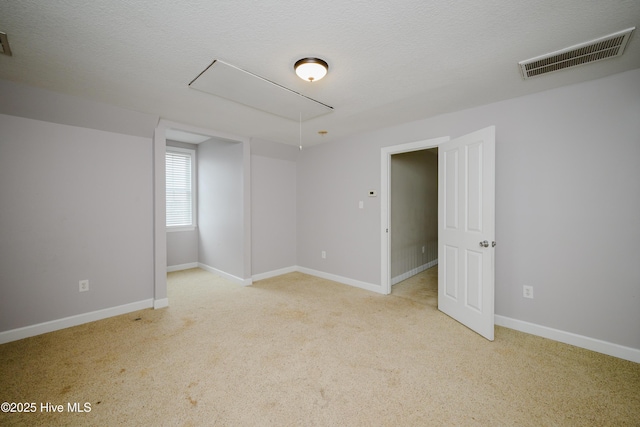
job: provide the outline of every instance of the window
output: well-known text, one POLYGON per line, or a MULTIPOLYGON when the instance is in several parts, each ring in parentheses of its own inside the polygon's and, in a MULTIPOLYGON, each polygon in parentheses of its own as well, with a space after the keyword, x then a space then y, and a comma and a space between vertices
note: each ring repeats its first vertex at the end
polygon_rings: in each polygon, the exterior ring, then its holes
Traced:
POLYGON ((168 229, 193 229, 196 225, 195 214, 196 210, 195 167, 195 151, 188 149, 172 147, 166 147, 166 225, 168 229))

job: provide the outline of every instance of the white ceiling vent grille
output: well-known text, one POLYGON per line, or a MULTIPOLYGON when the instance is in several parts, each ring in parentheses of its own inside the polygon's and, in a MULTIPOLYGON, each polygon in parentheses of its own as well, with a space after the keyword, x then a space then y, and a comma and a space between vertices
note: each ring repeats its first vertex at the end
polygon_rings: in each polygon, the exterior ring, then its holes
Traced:
POLYGON ((580 65, 618 56, 622 55, 626 45, 635 27, 618 32, 587 42, 573 46, 554 52, 523 61, 519 62, 522 74, 525 79, 580 65))

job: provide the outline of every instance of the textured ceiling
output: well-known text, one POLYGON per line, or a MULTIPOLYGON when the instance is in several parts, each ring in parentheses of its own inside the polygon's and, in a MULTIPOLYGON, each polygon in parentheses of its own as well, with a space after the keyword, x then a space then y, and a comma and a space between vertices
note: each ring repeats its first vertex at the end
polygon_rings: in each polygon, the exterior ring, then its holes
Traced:
POLYGON ((640 0, 518 0, 452 1, 448 0, 352 1, 336 0, 283 2, 279 0, 248 1, 244 0, 120 0, 98 1, 74 0, 0 1, 0 31, 7 32, 14 56, 0 56, 0 78, 112 104, 132 110, 155 114, 169 120, 229 133, 297 145, 299 136, 298 123, 189 88, 187 84, 217 58, 334 107, 333 112, 303 123, 303 141, 306 146, 359 133, 604 76, 640 67, 640 41, 635 30, 624 56, 524 81, 520 74, 517 62, 635 26, 640 28, 640 0), (297 59, 316 55, 330 63, 329 75, 317 83, 301 81, 292 70, 297 59), (318 130, 328 130, 327 136, 317 135, 318 130))

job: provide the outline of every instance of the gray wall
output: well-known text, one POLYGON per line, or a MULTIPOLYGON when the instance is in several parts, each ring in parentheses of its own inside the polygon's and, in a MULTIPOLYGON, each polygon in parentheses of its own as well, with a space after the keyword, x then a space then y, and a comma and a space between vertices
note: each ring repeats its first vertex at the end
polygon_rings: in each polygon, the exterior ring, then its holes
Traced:
MULTIPOLYGON (((191 230, 171 231, 167 231, 167 267, 198 263, 198 228, 191 230)), ((197 151, 198 145, 175 141, 167 140, 166 145, 170 147, 177 147, 189 149, 196 151, 196 160, 197 158, 197 151)))
POLYGON ((410 272, 418 273, 421 268, 436 260, 438 256, 438 166, 437 149, 430 149, 392 155, 390 173, 390 270, 393 284, 410 276, 410 272))
POLYGON ((368 283, 380 285, 380 197, 368 197, 368 191, 372 189, 380 190, 380 145, 372 144, 366 139, 360 140, 354 139, 316 146, 303 150, 300 154, 297 166, 297 254, 298 266, 368 283), (321 251, 326 251, 326 259, 321 258, 321 251), (363 201, 364 209, 359 209, 359 201, 363 201))
MULTIPOLYGON (((0 331, 4 331, 153 298, 154 294, 153 278, 152 127, 147 138, 5 115, 0 116, 0 271, 0 331), (78 280, 90 280, 90 291, 78 293, 78 280)), ((97 107, 82 113, 100 115, 112 109, 97 107)), ((66 97, 59 97, 62 105, 70 100, 66 97)))
POLYGON ((198 151, 198 223, 199 237, 198 246, 199 262, 220 271, 241 279, 245 278, 244 229, 245 214, 244 205, 243 144, 239 142, 235 142, 213 139, 199 144, 198 151))
POLYGON ((252 259, 252 275, 267 273, 296 266, 296 161, 299 150, 295 147, 258 140, 251 140, 251 159, 252 259))
MULTIPOLYGON (((496 314, 639 349, 640 310, 636 309, 640 298, 640 222, 640 167, 640 69, 605 78, 419 121, 305 149, 296 162, 296 233, 284 227, 282 233, 295 233, 297 265, 380 286, 380 199, 367 197, 368 190, 380 188, 380 147, 448 135, 456 137, 490 125, 496 125, 496 314), (521 298, 524 284, 534 286, 535 300, 521 298), (327 259, 321 259, 320 251, 327 250, 327 259), (364 200, 364 209, 358 209, 358 200, 364 200)), ((1 82, 0 119, 0 272, 0 331, 142 300, 153 297, 153 225, 151 136, 158 118, 32 88, 1 82), (92 291, 80 294, 77 289, 79 279, 90 279, 92 291), (128 153, 125 159, 113 157, 118 153, 128 153)), ((262 249, 248 251, 247 172, 241 166, 248 163, 242 144, 217 143, 198 153, 210 182, 198 191, 212 213, 222 200, 228 202, 225 212, 212 215, 201 236, 200 261, 238 277, 246 277, 247 261, 256 256, 255 268, 269 270, 291 261, 291 244, 270 246, 277 254, 265 255, 267 236, 252 241, 262 249)), ((283 184, 291 172, 271 175, 268 170, 291 161, 255 151, 255 174, 283 184)), ((253 226, 264 229, 274 218, 275 204, 256 192, 250 197, 260 205, 253 226)))
POLYGON ((640 223, 637 216, 640 211, 640 69, 605 78, 406 124, 307 149, 301 153, 298 164, 297 191, 298 230, 297 235, 298 265, 380 286, 380 203, 378 198, 368 200, 363 194, 367 189, 380 187, 380 147, 449 135, 455 137, 496 124, 496 314, 638 349, 640 345, 640 261, 640 223), (522 285, 534 285, 534 300, 522 298, 522 285), (364 197, 365 209, 359 210, 356 203, 364 197), (320 250, 328 250, 327 260, 321 260, 320 250))
POLYGON ((0 91, 2 102, 0 102, 0 114, 5 114, 56 123, 93 129, 122 134, 151 138, 159 119, 157 115, 145 114, 124 109, 111 105, 15 83, 0 79, 0 91))
POLYGON ((167 231, 167 268, 189 264, 193 264, 198 262, 198 230, 197 228, 193 230, 179 231, 167 231))

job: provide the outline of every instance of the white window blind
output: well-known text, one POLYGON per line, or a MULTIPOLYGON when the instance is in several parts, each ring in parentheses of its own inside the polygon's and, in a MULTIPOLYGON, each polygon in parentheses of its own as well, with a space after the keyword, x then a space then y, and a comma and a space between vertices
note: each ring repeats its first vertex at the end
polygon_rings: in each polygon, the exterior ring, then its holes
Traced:
POLYGON ((195 196, 194 191, 193 172, 194 154, 193 150, 179 149, 168 147, 166 153, 166 227, 176 227, 195 226, 194 215, 195 196))

